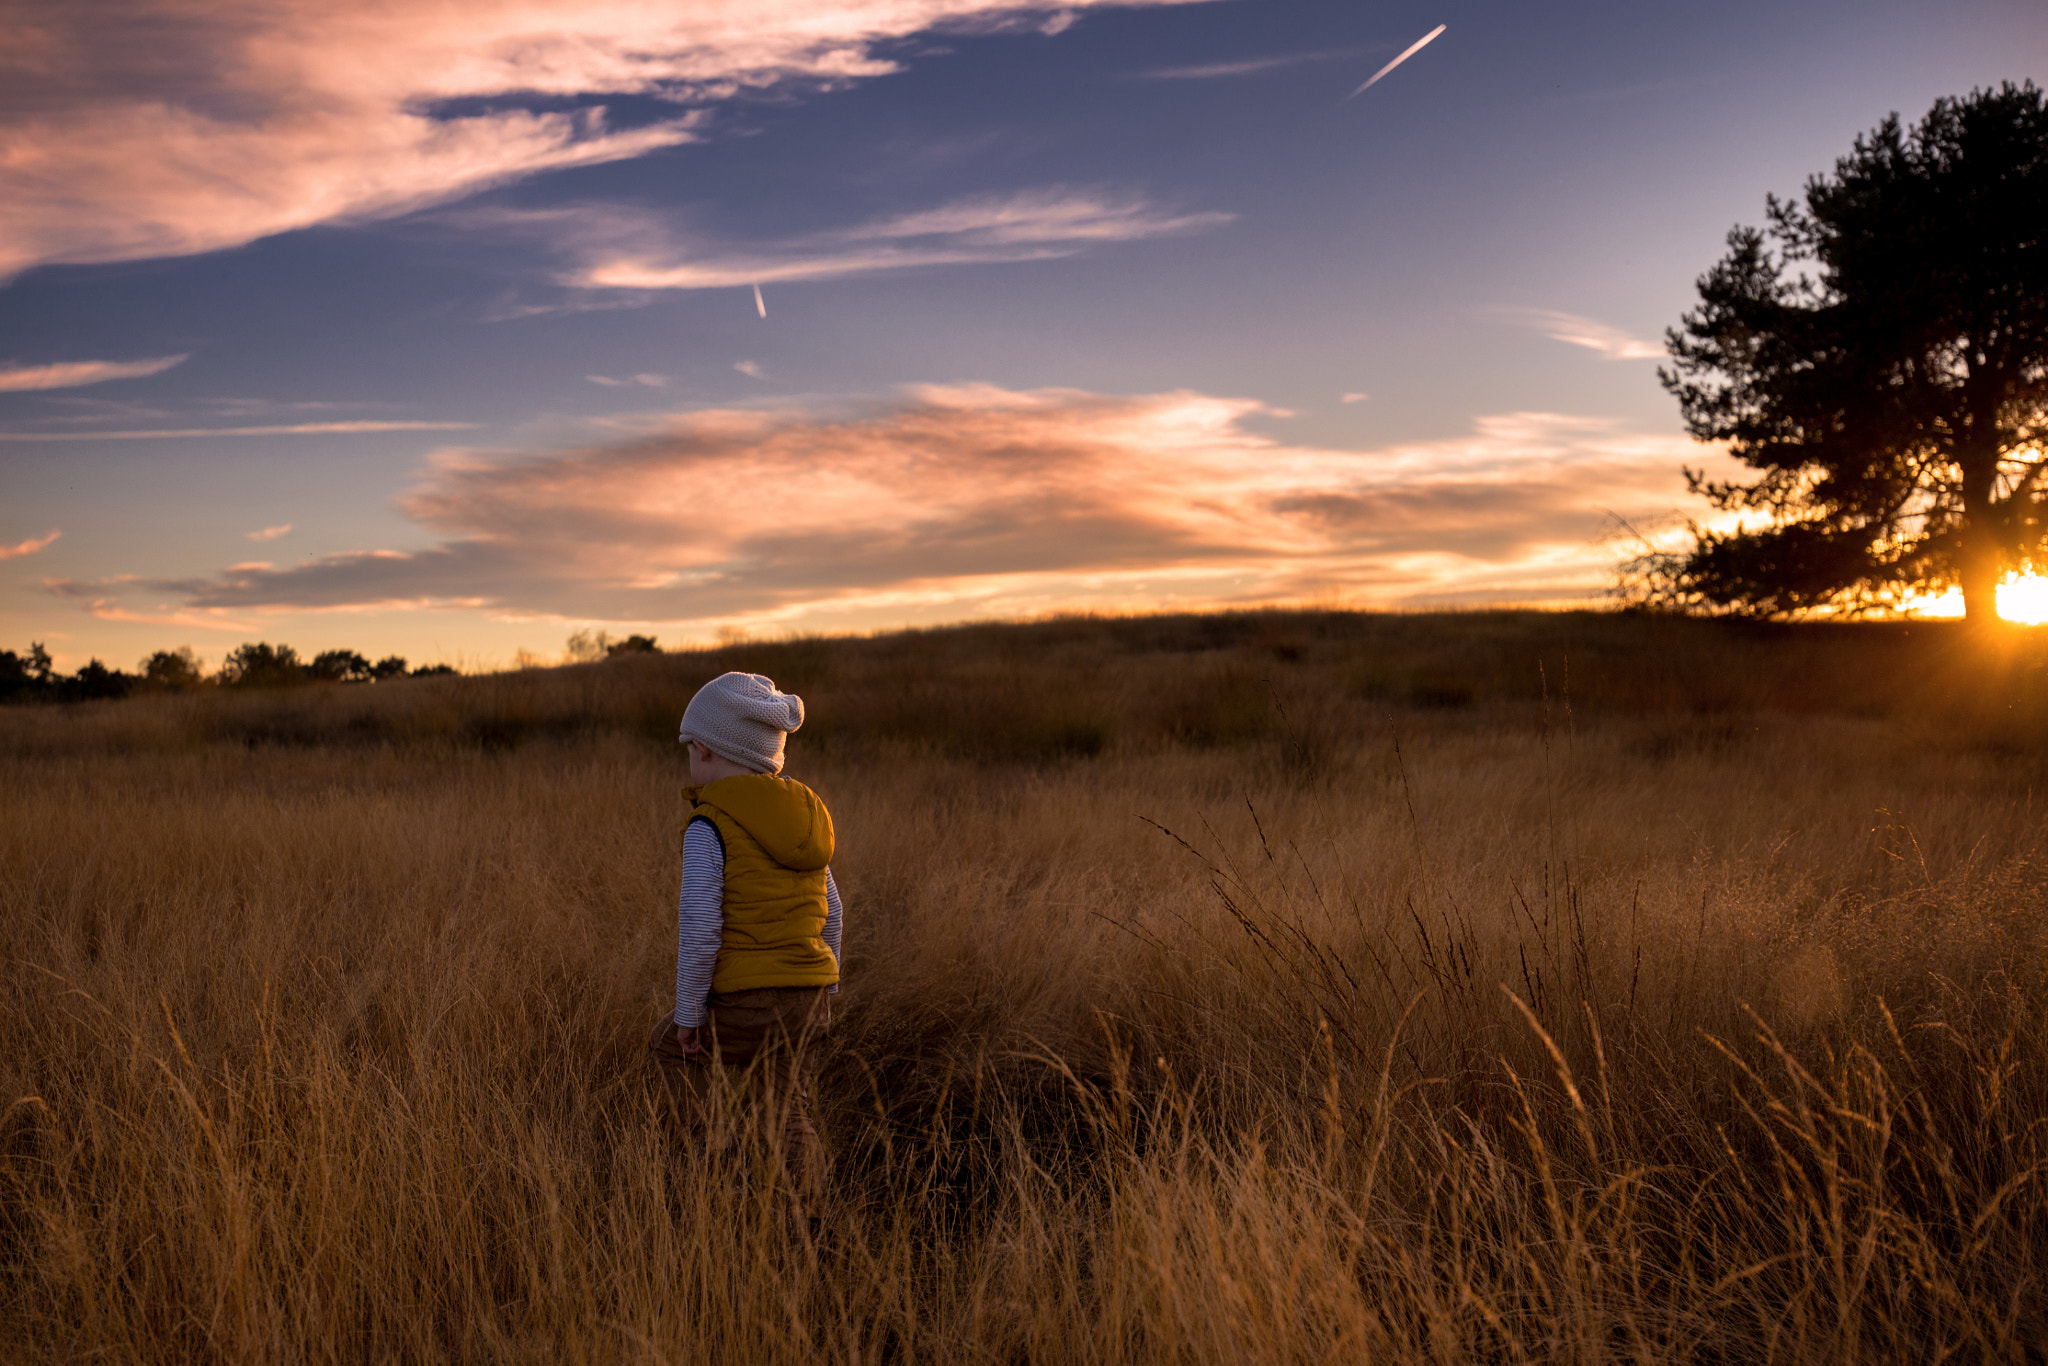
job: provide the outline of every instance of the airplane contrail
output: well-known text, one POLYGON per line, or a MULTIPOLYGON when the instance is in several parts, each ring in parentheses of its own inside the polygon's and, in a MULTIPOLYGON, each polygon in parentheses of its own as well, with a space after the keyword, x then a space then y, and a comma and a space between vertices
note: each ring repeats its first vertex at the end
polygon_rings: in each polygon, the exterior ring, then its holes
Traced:
POLYGON ((752 286, 754 299, 759 317, 766 319, 766 313, 765 304, 758 282, 752 286))
POLYGON ((1444 32, 1447 28, 1447 24, 1440 24, 1381 68, 1347 97, 1347 101, 1369 88, 1404 62, 1444 32))

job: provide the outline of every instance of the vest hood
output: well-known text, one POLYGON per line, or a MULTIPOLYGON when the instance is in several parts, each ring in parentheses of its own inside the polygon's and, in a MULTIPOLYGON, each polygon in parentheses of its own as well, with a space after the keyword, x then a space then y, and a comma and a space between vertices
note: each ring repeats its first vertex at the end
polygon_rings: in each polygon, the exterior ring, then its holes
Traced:
POLYGON ((730 776, 685 792, 696 803, 717 807, 756 840, 774 861, 797 872, 809 872, 828 866, 835 849, 833 822, 822 800, 801 782, 764 774, 730 776))

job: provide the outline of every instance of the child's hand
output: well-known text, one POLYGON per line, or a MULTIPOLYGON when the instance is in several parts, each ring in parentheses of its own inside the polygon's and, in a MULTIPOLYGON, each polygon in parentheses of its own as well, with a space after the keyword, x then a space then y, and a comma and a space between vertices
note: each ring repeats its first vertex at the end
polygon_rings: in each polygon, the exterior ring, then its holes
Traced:
POLYGON ((677 1048, 685 1055, 697 1055, 706 1051, 701 1037, 701 1027, 688 1027, 676 1026, 674 1035, 677 1048))

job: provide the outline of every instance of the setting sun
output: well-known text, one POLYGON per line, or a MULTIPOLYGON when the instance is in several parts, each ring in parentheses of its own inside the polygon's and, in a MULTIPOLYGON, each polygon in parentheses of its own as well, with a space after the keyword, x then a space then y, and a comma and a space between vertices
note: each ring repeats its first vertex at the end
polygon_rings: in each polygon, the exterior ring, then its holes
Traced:
MULTIPOLYGON (((1997 589, 1996 601, 1999 617, 2010 623, 2024 625, 2048 624, 2048 578, 2037 574, 2009 574, 1997 589)), ((1961 589, 1952 587, 1941 594, 1918 598, 1905 603, 1903 609, 1909 615, 1928 618, 1959 618, 1965 613, 1961 589)))
POLYGON ((2000 616, 2010 622, 2028 625, 2048 624, 2048 577, 2033 574, 2023 576, 2010 576, 1997 590, 1997 605, 2000 616))

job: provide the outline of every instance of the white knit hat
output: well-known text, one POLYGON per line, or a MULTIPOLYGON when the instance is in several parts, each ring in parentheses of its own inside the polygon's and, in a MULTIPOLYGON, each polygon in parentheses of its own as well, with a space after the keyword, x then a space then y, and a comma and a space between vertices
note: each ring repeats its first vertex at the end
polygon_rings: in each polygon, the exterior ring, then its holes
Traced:
POLYGON ((701 743, 723 758, 760 772, 779 773, 783 766, 785 735, 801 727, 805 711, 801 698, 779 691, 769 678, 751 673, 727 672, 699 688, 688 705, 680 727, 680 740, 701 743))

